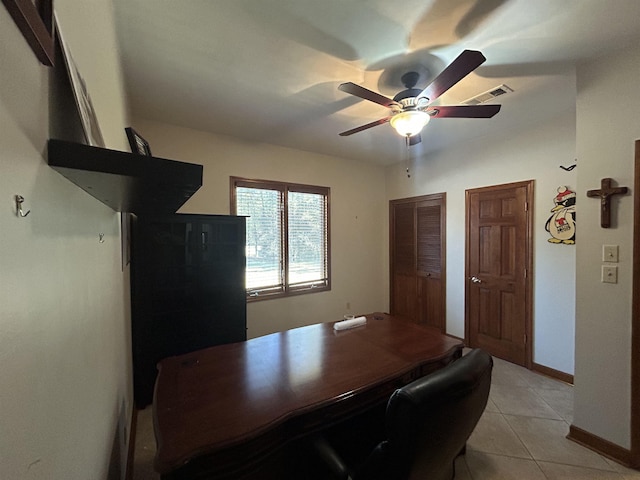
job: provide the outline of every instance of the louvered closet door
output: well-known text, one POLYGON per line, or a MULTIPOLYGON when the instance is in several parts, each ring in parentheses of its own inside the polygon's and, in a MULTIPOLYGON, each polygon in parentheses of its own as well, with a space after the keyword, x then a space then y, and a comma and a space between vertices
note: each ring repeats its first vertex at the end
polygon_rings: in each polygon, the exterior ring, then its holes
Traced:
POLYGON ((416 323, 437 328, 441 331, 445 332, 445 264, 444 260, 445 234, 445 193, 400 200, 390 201, 391 248, 391 314, 405 317, 416 323))
POLYGON ((442 280, 442 260, 444 256, 442 236, 443 219, 441 199, 417 203, 416 209, 417 263, 418 323, 437 328, 444 332, 445 328, 444 307, 444 286, 442 280))
POLYGON ((415 214, 415 204, 399 204, 392 207, 392 220, 393 224, 392 241, 392 272, 391 277, 392 285, 391 314, 404 317, 415 321, 417 310, 416 253, 415 214))

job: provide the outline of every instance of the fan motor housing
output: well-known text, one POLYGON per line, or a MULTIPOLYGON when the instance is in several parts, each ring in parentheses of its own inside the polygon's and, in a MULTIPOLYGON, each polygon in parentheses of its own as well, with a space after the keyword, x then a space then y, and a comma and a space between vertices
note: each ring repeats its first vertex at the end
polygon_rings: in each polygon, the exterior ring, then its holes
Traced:
POLYGON ((395 106, 391 106, 394 113, 398 113, 403 111, 422 110, 429 104, 428 99, 425 97, 408 96, 399 100, 395 106))
POLYGON ((402 100, 409 98, 414 98, 418 96, 422 91, 421 89, 411 88, 409 88, 398 93, 393 99, 394 101, 399 102, 402 100))

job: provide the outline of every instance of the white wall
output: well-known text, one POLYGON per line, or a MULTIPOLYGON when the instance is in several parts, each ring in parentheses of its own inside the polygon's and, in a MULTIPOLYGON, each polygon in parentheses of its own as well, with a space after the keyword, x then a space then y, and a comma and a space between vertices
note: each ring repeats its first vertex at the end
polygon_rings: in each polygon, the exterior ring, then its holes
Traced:
MULTIPOLYGON (((349 301, 354 313, 388 309, 388 199, 447 191, 447 327, 450 334, 464 335, 464 189, 535 178, 535 362, 569 373, 573 373, 573 317, 576 313, 575 425, 624 447, 629 448, 632 213, 632 195, 614 201, 614 229, 600 229, 597 200, 586 199, 585 190, 598 187, 601 178, 612 177, 621 185, 633 185, 633 141, 640 137, 639 104, 640 53, 635 49, 581 66, 578 72, 577 132, 573 112, 515 136, 438 153, 413 163, 411 180, 405 177, 403 164, 388 168, 387 175, 375 166, 270 146, 249 144, 227 138, 141 121, 135 125, 150 142, 156 155, 205 164, 205 186, 182 211, 197 213, 228 213, 228 175, 255 177, 325 185, 332 187, 333 290, 327 293, 254 303, 249 306, 249 336, 341 317, 349 301), (579 227, 576 248, 548 245, 543 227, 557 185, 577 186, 578 190, 579 227), (620 244, 619 284, 606 286, 599 282, 602 244, 620 244), (571 175, 557 169, 576 158, 575 136, 579 166, 571 175), (461 168, 470 160, 477 169, 461 168), (577 307, 573 301, 574 269, 577 307)), ((49 168, 43 158, 48 136, 48 69, 39 64, 4 8, 0 9, 0 187, 4 208, 0 209, 0 354, 3 366, 0 372, 0 478, 107 479, 110 457, 123 432, 117 430, 129 422, 131 403, 128 272, 121 272, 118 215, 49 168), (30 217, 16 218, 13 197, 22 194, 30 217), (98 243, 98 233, 105 233, 105 243, 98 243)), ((108 147, 129 150, 121 128, 128 125, 109 0, 55 1, 64 36, 86 81, 108 147)))
POLYGON ((634 167, 634 143, 640 136, 638 80, 640 76, 640 48, 625 50, 612 58, 595 60, 578 68, 577 127, 577 147, 579 162, 578 182, 580 205, 580 227, 581 239, 577 246, 576 293, 576 359, 574 425, 625 448, 630 447, 630 392, 632 272, 633 194, 613 199, 613 228, 606 229, 600 228, 600 201, 586 198, 586 190, 599 188, 601 179, 610 177, 620 186, 633 187, 634 167), (618 284, 600 283, 603 244, 619 245, 618 284))
POLYGON ((351 312, 356 314, 388 310, 387 269, 384 242, 388 234, 386 225, 387 209, 383 168, 375 165, 263 144, 247 143, 236 139, 143 120, 136 118, 134 127, 149 142, 153 155, 204 165, 203 185, 179 212, 184 213, 229 214, 230 210, 229 176, 234 176, 326 186, 331 188, 331 255, 332 289, 326 292, 249 303, 247 316, 248 336, 253 337, 313 323, 339 320, 347 311, 346 305, 350 302, 351 312))
MULTIPOLYGON (((3 206, 0 210, 0 348, 0 479, 35 478, 69 480, 120 478, 125 462, 116 455, 110 469, 112 453, 125 455, 121 428, 128 424, 132 406, 127 291, 120 263, 119 216, 48 167, 44 158, 48 136, 48 68, 40 65, 4 7, 0 7, 0 192, 3 206), (20 193, 31 212, 27 218, 17 218, 13 197, 20 193), (99 233, 105 233, 105 243, 98 243, 99 233)), ((125 112, 121 93, 110 1, 79 2, 58 0, 56 5, 65 35, 86 80, 108 145, 124 147, 125 112)))
MULTIPOLYGON (((576 190, 576 173, 563 171, 558 165, 573 165, 575 157, 575 112, 569 111, 562 115, 548 120, 544 123, 516 133, 502 133, 495 137, 430 154, 425 158, 418 158, 410 164, 411 178, 407 178, 405 162, 387 168, 387 190, 388 200, 441 192, 447 192, 446 220, 447 266, 447 333, 464 338, 465 270, 465 189, 534 179, 534 310, 533 314, 534 346, 533 361, 539 364, 570 374, 574 372, 574 323, 575 309, 574 292, 575 246, 549 244, 550 235, 544 229, 558 186, 565 185, 576 190)), ((584 241, 578 215, 577 242, 584 241)), ((582 208, 583 200, 578 200, 578 209, 582 208)))

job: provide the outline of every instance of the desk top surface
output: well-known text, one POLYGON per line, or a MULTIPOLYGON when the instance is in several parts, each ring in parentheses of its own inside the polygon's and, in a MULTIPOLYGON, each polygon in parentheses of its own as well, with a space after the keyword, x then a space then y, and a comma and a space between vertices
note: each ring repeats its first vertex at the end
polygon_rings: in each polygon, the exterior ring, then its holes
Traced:
POLYGON ((396 319, 385 314, 368 314, 366 325, 336 332, 332 323, 317 324, 276 333, 238 343, 218 346, 179 356, 168 358, 160 362, 154 402, 154 417, 158 447, 155 467, 161 473, 172 471, 197 456, 231 448, 244 442, 248 442, 293 419, 338 403, 371 390, 393 379, 399 379, 419 367, 451 357, 463 347, 460 341, 443 335, 436 331, 396 319))

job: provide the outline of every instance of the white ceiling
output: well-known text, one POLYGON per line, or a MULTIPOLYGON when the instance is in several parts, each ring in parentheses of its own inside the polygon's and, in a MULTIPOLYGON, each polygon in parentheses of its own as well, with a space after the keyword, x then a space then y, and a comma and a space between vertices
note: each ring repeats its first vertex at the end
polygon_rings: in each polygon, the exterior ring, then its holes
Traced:
POLYGON ((412 148, 416 155, 480 137, 498 136, 561 113, 575 105, 575 64, 633 44, 640 45, 640 0, 126 0, 114 0, 126 85, 134 118, 144 118, 258 142, 264 142, 330 155, 388 164, 406 159, 404 141, 386 124, 343 138, 338 133, 387 116, 387 108, 338 91, 338 84, 350 81, 390 97, 404 89, 398 78, 407 71, 419 70, 423 87, 465 49, 480 50, 488 60, 437 100, 435 104, 454 105, 504 83, 515 91, 491 102, 502 104, 501 112, 491 119, 433 119, 422 132, 422 143, 412 148))

